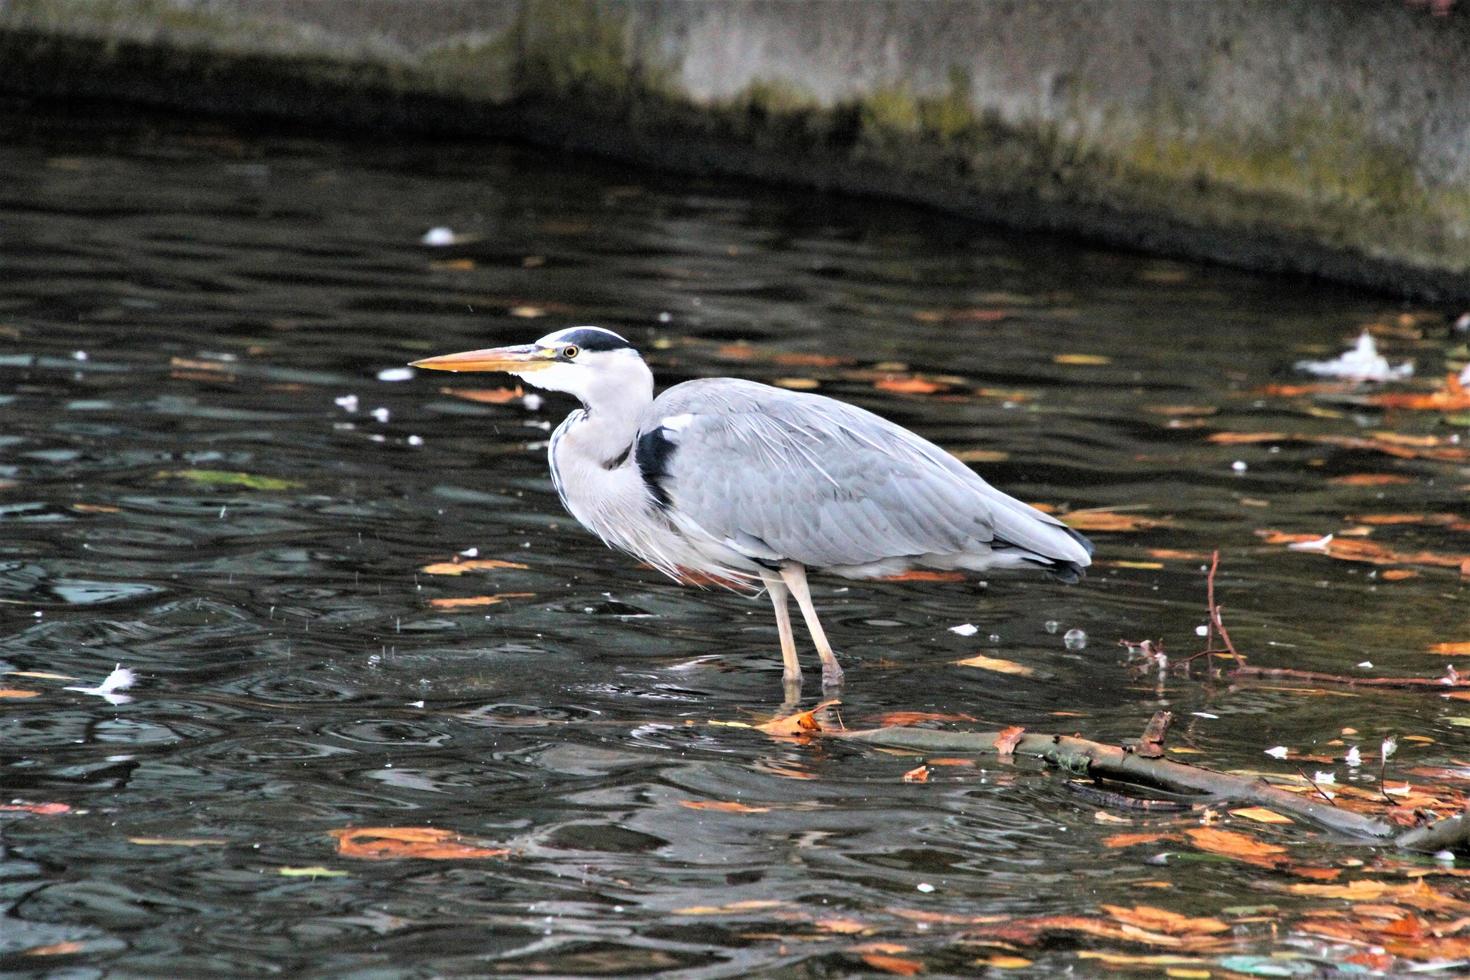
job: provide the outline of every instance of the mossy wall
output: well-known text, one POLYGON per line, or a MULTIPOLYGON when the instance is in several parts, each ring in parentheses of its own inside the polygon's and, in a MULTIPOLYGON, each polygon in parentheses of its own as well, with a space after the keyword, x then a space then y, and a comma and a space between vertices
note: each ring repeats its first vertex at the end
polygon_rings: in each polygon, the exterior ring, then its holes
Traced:
POLYGON ((0 89, 30 94, 111 96, 178 108, 535 140, 688 170, 738 174, 903 198, 1021 227, 1069 231, 1132 246, 1262 268, 1306 272, 1420 296, 1470 299, 1470 9, 1439 17, 1396 0, 1308 4, 1142 0, 1073 4, 1039 0, 411 0, 0 0, 0 89))

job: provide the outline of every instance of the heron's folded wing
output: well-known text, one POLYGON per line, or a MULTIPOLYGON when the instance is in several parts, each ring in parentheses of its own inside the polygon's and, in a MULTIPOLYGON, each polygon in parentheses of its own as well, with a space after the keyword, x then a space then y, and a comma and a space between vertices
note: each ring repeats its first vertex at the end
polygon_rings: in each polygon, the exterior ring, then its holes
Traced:
POLYGON ((995 490, 944 451, 877 416, 841 402, 745 382, 721 380, 676 386, 657 401, 638 442, 639 463, 654 493, 677 522, 687 522, 755 557, 796 560, 811 566, 858 565, 900 557, 975 551, 997 538, 1053 559, 1073 560, 1073 555, 1052 536, 1081 551, 1056 521, 995 490))

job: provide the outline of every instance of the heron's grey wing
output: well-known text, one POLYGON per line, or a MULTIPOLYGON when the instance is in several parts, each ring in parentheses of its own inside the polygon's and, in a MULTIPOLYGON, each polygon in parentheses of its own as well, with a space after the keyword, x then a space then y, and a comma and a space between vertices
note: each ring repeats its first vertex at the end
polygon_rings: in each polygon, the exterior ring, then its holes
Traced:
POLYGON ((979 559, 994 549, 1016 548, 1047 563, 1082 567, 1089 563, 1088 551, 1062 523, 992 488, 961 463, 931 443, 871 413, 832 399, 731 379, 714 379, 675 385, 654 402, 641 428, 636 454, 650 489, 676 522, 687 522, 752 557, 767 560, 791 559, 815 567, 860 566, 893 559, 931 555, 973 554, 979 559))

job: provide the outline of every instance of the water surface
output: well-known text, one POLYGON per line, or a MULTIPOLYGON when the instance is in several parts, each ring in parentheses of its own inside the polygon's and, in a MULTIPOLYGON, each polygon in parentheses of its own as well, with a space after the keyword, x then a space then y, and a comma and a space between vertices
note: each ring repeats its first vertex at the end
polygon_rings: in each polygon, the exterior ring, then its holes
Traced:
MULTIPOLYGON (((890 948, 936 972, 972 972, 998 949, 966 942, 967 922, 985 916, 1094 915, 1101 903, 1161 905, 1202 916, 1244 906, 1323 906, 1285 893, 1295 877, 1170 845, 1110 849, 1108 835, 1197 825, 1200 817, 1107 812, 1032 765, 936 768, 927 784, 900 779, 922 759, 830 742, 777 741, 747 727, 780 709, 779 656, 767 601, 681 587, 605 549, 561 512, 545 468, 544 442, 570 402, 470 401, 454 393, 503 386, 505 378, 377 375, 426 354, 528 340, 574 322, 623 331, 647 352, 662 384, 724 373, 813 389, 878 410, 963 455, 1007 492, 1069 512, 1103 507, 1157 523, 1130 532, 1095 532, 1099 563, 1079 587, 1019 576, 967 583, 815 584, 828 629, 848 668, 840 715, 856 728, 897 710, 969 715, 968 725, 1132 737, 1161 706, 1176 712, 1175 744, 1214 766, 1294 771, 1261 753, 1277 743, 1323 755, 1405 734, 1404 765, 1443 764, 1467 752, 1456 704, 1434 696, 1223 685, 1131 674, 1118 640, 1161 639, 1178 654, 1199 650, 1207 553, 1221 549, 1219 587, 1234 641, 1258 663, 1339 672, 1440 673, 1430 643, 1466 639, 1462 580, 1454 568, 1408 565, 1409 579, 1264 542, 1258 530, 1326 535, 1365 513, 1463 513, 1466 463, 1307 440, 1212 444, 1217 431, 1357 438, 1379 430, 1443 439, 1465 431, 1428 414, 1386 413, 1339 398, 1270 395, 1299 357, 1334 352, 1371 323, 1392 355, 1433 376, 1445 368, 1446 321, 1374 296, 1012 235, 884 204, 653 175, 579 159, 485 144, 330 140, 91 112, 61 118, 15 106, 0 126, 0 669, 76 677, 0 676, 0 687, 39 693, 0 699, 0 797, 70 807, 69 813, 0 812, 0 962, 8 968, 165 975, 542 973, 825 974, 874 969, 861 958, 890 948), (334 829, 389 826, 442 827, 512 851, 502 859, 368 861, 339 854, 334 829), (140 674, 127 704, 62 689, 96 684, 118 663, 140 674), (448 577, 421 570, 469 551, 500 566, 448 577), (1019 677, 954 665, 981 652, 1035 669, 1019 677), (460 234, 451 248, 419 244, 436 224, 460 234), (1364 472, 1402 479, 1382 486, 1341 480, 1364 472)), ((1301 863, 1341 869, 1390 859, 1295 826, 1266 831, 1301 863)), ((1342 956, 1341 949, 1245 920, 1232 926, 1237 951, 1342 956)), ((1374 527, 1373 539, 1410 551, 1470 552, 1466 531, 1411 523, 1374 527)), ((1020 950, 1038 974, 1104 968, 1077 957, 1086 937, 1020 950)), ((808 706, 820 692, 809 656, 808 706)))

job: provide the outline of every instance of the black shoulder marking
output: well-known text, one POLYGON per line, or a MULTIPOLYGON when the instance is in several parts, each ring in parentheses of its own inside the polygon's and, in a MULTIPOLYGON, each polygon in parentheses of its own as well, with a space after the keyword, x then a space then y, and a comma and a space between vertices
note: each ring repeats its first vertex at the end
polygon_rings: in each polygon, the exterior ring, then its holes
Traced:
POLYGON ((669 475, 669 464, 677 447, 676 443, 667 437, 667 431, 660 426, 652 429, 639 437, 636 444, 636 461, 645 484, 660 507, 669 508, 671 501, 663 483, 669 475))
POLYGON ((633 349, 633 345, 619 335, 603 329, 585 327, 561 333, 557 338, 558 344, 575 344, 583 350, 593 352, 602 352, 626 349, 633 349))

